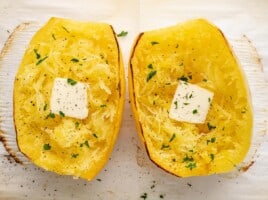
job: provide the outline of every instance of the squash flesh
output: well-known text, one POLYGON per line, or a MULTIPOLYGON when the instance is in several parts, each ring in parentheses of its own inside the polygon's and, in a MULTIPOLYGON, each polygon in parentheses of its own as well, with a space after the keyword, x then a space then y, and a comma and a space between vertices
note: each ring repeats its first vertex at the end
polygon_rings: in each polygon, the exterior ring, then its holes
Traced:
POLYGON ((122 60, 115 35, 111 26, 107 24, 101 23, 80 22, 71 20, 57 18, 53 18, 36 33, 30 43, 26 51, 16 76, 14 87, 14 119, 16 128, 18 145, 21 151, 31 160, 37 165, 45 169, 66 175, 71 175, 84 178, 90 180, 96 176, 108 160, 118 134, 121 122, 124 98, 124 76, 122 60), (89 110, 89 114, 87 118, 82 120, 68 117, 61 117, 57 115, 53 118, 47 117, 50 112, 50 99, 53 81, 57 77, 69 78, 86 83, 90 86, 87 95, 89 110), (44 144, 50 144, 51 150, 44 150, 44 144), (39 64, 36 63, 47 56, 48 57, 39 64))
POLYGON ((139 134, 144 142, 151 160, 162 168, 171 173, 182 177, 206 175, 231 171, 234 167, 244 159, 250 145, 253 118, 249 94, 246 81, 238 63, 227 42, 220 30, 205 20, 198 19, 171 27, 142 33, 135 43, 130 61, 129 76, 130 94, 139 134), (190 83, 196 84, 213 92, 214 96, 211 107, 208 113, 205 123, 200 125, 176 121, 169 118, 168 113, 174 93, 178 84, 178 80, 185 76, 190 83), (148 82, 147 77, 153 71, 157 72, 148 82), (176 137, 170 142, 174 133, 176 137))

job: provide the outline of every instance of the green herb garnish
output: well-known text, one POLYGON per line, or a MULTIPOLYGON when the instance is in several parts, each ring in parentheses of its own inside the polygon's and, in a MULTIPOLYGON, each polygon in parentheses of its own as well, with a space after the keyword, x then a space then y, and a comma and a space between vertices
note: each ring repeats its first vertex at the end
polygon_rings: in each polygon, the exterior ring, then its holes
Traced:
POLYGON ((36 59, 40 59, 41 56, 40 55, 37 50, 38 49, 34 49, 34 52, 36 56, 36 59))
POLYGON ((179 108, 178 107, 178 102, 176 101, 174 102, 175 106, 175 109, 179 108))
POLYGON ((99 138, 98 137, 96 133, 93 133, 93 135, 95 138, 99 138))
POLYGON ((126 31, 121 31, 118 35, 117 33, 117 37, 122 37, 127 36, 128 32, 126 31))
POLYGON ((170 142, 171 142, 175 139, 176 135, 174 132, 172 136, 169 141, 170 142))
POLYGON ((207 140, 207 144, 212 143, 214 143, 216 140, 216 138, 214 137, 209 140, 207 140))
POLYGON ((149 69, 153 69, 153 65, 151 64, 149 64, 148 67, 149 69))
POLYGON ((55 41, 56 39, 56 38, 54 34, 52 34, 52 37, 55 41))
POLYGON ((55 118, 55 114, 51 112, 47 115, 46 119, 50 117, 51 118, 55 118))
POLYGON ((75 58, 72 58, 71 61, 76 63, 79 62, 79 59, 75 58))
POLYGON ((195 168, 196 168, 196 163, 192 162, 191 162, 186 166, 185 167, 190 169, 191 170, 195 168))
POLYGON ((178 79, 186 82, 188 82, 188 78, 183 75, 184 76, 182 76, 178 79))
POLYGON ((75 122, 75 128, 78 128, 79 126, 79 122, 75 122))
POLYGON ((193 114, 197 114, 198 112, 197 108, 196 110, 195 108, 192 112, 193 114))
POLYGON ((214 159, 214 154, 210 154, 211 161, 215 160, 214 159))
POLYGON ((77 81, 71 80, 73 79, 68 78, 67 81, 67 83, 73 86, 73 85, 77 84, 77 81))
POLYGON ((49 143, 45 144, 43 146, 44 151, 45 150, 50 150, 51 148, 51 147, 49 143))
POLYGON ((148 75, 146 81, 148 82, 152 77, 156 75, 157 71, 155 70, 153 71, 151 71, 148 75))
POLYGON ((182 162, 193 162, 194 161, 193 157, 190 157, 187 155, 184 157, 182 162))
POLYGON ((153 45, 159 44, 159 42, 153 41, 150 43, 153 45))
POLYGON ((80 144, 80 147, 84 147, 82 146, 84 145, 89 148, 90 148, 88 141, 86 140, 85 142, 80 144))
POLYGON ((101 107, 106 107, 106 104, 102 104, 102 105, 99 106, 101 107))
POLYGON ((211 125, 208 121, 207 126, 209 130, 211 130, 216 128, 216 126, 211 125))
POLYGON ((68 33, 70 33, 68 29, 66 27, 62 26, 61 27, 68 33))
POLYGON ((171 147, 169 145, 162 144, 161 149, 161 150, 171 147))
POLYGON ((43 108, 44 111, 48 110, 47 109, 47 104, 45 104, 43 108))
POLYGON ((78 154, 72 154, 71 156, 72 158, 76 158, 80 155, 78 154))
POLYGON ((59 115, 62 117, 65 117, 65 114, 61 111, 59 111, 59 115))
POLYGON ((45 56, 44 58, 37 60, 39 61, 35 64, 38 65, 42 63, 42 62, 48 58, 48 56, 45 56))
POLYGON ((182 103, 185 105, 189 105, 189 103, 182 103))

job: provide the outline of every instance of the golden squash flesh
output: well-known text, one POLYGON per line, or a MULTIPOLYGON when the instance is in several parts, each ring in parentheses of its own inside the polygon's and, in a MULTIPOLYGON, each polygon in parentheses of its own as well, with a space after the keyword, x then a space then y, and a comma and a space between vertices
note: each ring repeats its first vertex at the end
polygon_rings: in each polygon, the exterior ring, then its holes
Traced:
POLYGON ((249 93, 246 81, 238 62, 225 38, 219 29, 204 19, 193 20, 171 27, 145 32, 139 35, 133 47, 129 65, 129 89, 132 106, 139 135, 144 143, 150 158, 154 163, 170 173, 182 177, 197 176, 228 172, 244 159, 250 145, 253 122, 253 117, 249 93), (213 92, 214 96, 204 123, 197 124, 179 121, 169 118, 169 111, 173 97, 180 80, 199 86, 213 92))
POLYGON ((17 73, 14 85, 14 119, 17 135, 17 142, 20 150, 35 164, 45 169, 64 175, 70 175, 83 178, 90 180, 101 170, 109 158, 118 134, 121 122, 124 99, 124 74, 121 54, 113 28, 109 24, 101 23, 82 22, 65 19, 55 18, 51 18, 46 25, 41 28, 33 37, 25 53, 17 73), (51 113, 51 107, 50 102, 53 83, 56 78, 68 78, 68 80, 78 81, 89 85, 87 92, 88 112, 89 113, 85 119, 81 119, 65 116, 64 113, 51 113))

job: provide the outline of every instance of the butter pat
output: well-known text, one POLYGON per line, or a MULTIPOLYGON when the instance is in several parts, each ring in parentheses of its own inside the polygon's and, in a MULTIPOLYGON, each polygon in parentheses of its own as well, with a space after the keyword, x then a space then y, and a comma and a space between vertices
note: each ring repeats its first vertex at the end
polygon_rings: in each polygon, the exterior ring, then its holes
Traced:
POLYGON ((180 81, 173 98, 172 103, 170 108, 169 117, 174 120, 192 123, 204 123, 214 94, 210 91, 199 86, 185 82, 186 81, 180 81))
POLYGON ((75 80, 63 78, 55 78, 54 83, 52 88, 52 92, 50 102, 51 108, 51 112, 55 114, 60 114, 61 111, 66 116, 81 119, 87 118, 88 114, 88 108, 87 93, 88 85, 84 83, 75 81, 75 80))

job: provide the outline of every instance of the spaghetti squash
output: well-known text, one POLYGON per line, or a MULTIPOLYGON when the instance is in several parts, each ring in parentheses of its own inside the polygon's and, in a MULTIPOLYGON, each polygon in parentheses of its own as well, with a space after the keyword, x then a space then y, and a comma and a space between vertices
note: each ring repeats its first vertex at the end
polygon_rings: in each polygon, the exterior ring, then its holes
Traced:
POLYGON ((103 167, 109 158, 118 134, 121 122, 124 99, 124 75, 122 59, 115 33, 110 25, 103 23, 83 22, 58 18, 51 18, 33 37, 22 60, 15 78, 14 89, 14 119, 17 136, 18 147, 33 163, 45 169, 64 175, 70 175, 90 180, 94 178, 103 167))
MULTIPOLYGON (((253 117, 250 96, 245 76, 230 46, 221 31, 216 27, 204 19, 195 19, 170 27, 141 33, 134 44, 129 64, 129 88, 131 101, 138 132, 147 150, 149 157, 154 163, 170 173, 180 177, 200 176, 228 172, 244 159, 250 145, 253 122, 253 117), (179 108, 179 104, 185 107, 190 106, 188 102, 183 102, 182 98, 173 96, 187 91, 193 87, 200 95, 208 100, 209 105, 203 105, 203 100, 197 97, 191 102, 198 106, 189 110, 173 111, 179 108), (204 110, 199 119, 194 116, 201 112, 202 106, 204 110), (181 114, 179 119, 176 114, 181 114)), ((186 93, 185 98, 187 100, 194 98, 195 94, 186 93)))

